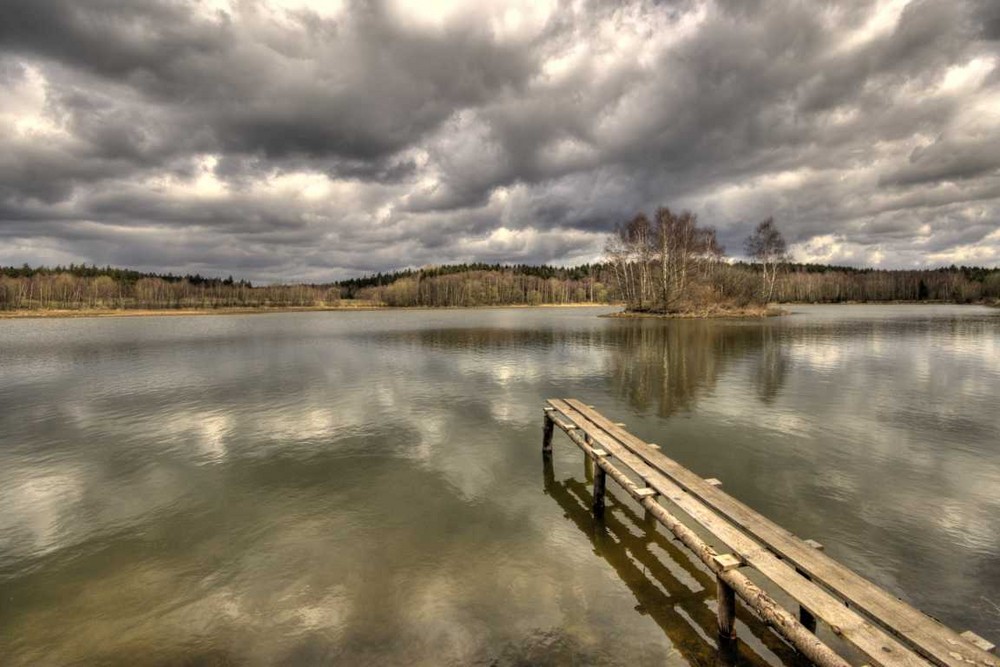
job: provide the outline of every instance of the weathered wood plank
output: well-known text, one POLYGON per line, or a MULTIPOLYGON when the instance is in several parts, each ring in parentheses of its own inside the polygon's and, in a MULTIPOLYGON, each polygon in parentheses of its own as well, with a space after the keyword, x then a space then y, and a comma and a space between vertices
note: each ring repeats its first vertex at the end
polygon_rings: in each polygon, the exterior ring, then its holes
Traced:
MULTIPOLYGON (((688 550, 668 531, 648 530, 639 535, 633 531, 642 525, 643 519, 628 506, 620 503, 602 519, 603 528, 612 539, 600 541, 599 555, 614 568, 619 578, 632 592, 640 606, 650 611, 650 618, 657 623, 678 650, 693 664, 713 665, 717 658, 717 645, 708 639, 713 629, 717 627, 717 616, 705 602, 715 598, 715 575, 710 576, 678 550, 688 550), (681 571, 698 583, 694 586, 678 578, 681 571), (710 649, 707 654, 697 652, 702 648, 710 649), (660 554, 665 555, 670 564, 665 563, 660 554)), ((546 486, 547 493, 563 509, 565 518, 587 535, 592 535, 594 527, 590 511, 592 500, 589 484, 571 477, 558 482, 553 481, 546 486)), ((752 636, 771 652, 786 666, 802 662, 800 654, 766 624, 753 615, 744 615, 742 620, 752 636)), ((774 662, 764 659, 752 642, 743 642, 738 645, 741 667, 774 667, 774 662)), ((734 660, 724 664, 733 665, 738 661, 734 660)))
MULTIPOLYGON (((814 632, 816 631, 816 620, 806 606, 800 604, 799 613, 799 619, 803 626, 814 632)), ((811 539, 807 539, 803 542, 814 549, 823 550, 823 544, 811 539)), ((807 573, 803 572, 800 568, 796 567, 796 571, 803 576, 812 579, 807 573)))
POLYGON ((996 647, 995 645, 984 638, 971 631, 965 631, 959 634, 974 644, 981 649, 988 652, 993 651, 996 647))
POLYGON ((731 554, 720 554, 713 559, 723 571, 727 571, 742 566, 743 562, 737 557, 731 554))
MULTIPOLYGON (((712 665, 717 656, 717 647, 703 631, 709 631, 716 626, 716 616, 703 601, 715 594, 706 589, 696 592, 677 578, 675 571, 668 567, 649 549, 647 540, 636 536, 627 525, 613 514, 607 514, 603 527, 612 538, 608 540, 593 539, 595 547, 600 544, 598 553, 615 571, 619 578, 632 593, 641 607, 658 610, 649 616, 661 629, 673 645, 690 664, 712 665), (658 585, 647 585, 654 580, 658 585)), ((563 509, 566 519, 588 536, 594 531, 590 511, 592 500, 588 485, 572 478, 561 482, 552 481, 546 485, 546 491, 563 509)), ((775 635, 765 624, 746 619, 754 637, 780 658, 783 664, 793 664, 797 659, 793 649, 775 635)), ((773 663, 764 658, 756 647, 744 642, 739 645, 739 662, 746 667, 773 667, 773 663)), ((687 566, 687 559, 671 554, 681 569, 707 587, 710 582, 700 569, 687 566)), ((653 536, 660 548, 667 552, 680 547, 659 532, 653 536)))
MULTIPOLYGON (((723 570, 716 565, 713 559, 717 553, 691 530, 670 513, 652 497, 638 496, 639 487, 606 458, 595 459, 597 464, 661 523, 719 577, 726 581, 733 589, 765 622, 773 627, 780 635, 789 640, 804 657, 821 667, 848 667, 848 663, 825 644, 800 625, 798 621, 753 582, 736 570, 723 570)), ((590 444, 579 433, 579 429, 565 431, 570 440, 588 454, 592 451, 590 444)))
POLYGON ((549 402, 583 432, 589 434, 592 442, 604 449, 730 548, 744 561, 770 579, 774 584, 800 602, 806 602, 815 615, 825 621, 834 632, 858 648, 876 664, 889 666, 926 667, 926 662, 894 638, 853 611, 820 587, 796 573, 792 566, 782 561, 732 524, 725 520, 649 465, 567 401, 554 399, 549 402))
POLYGON ((1000 659, 978 648, 967 639, 870 582, 820 551, 814 549, 792 534, 706 481, 585 405, 568 398, 566 403, 648 464, 661 472, 686 491, 802 570, 815 581, 851 602, 852 606, 912 647, 930 661, 943 667, 966 667, 973 665, 1000 667, 1000 659))

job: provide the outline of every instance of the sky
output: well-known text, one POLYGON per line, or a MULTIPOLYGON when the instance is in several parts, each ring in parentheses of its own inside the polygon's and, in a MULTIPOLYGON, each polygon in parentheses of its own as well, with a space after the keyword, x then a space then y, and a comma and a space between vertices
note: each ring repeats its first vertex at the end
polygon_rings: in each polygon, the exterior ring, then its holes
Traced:
POLYGON ((0 264, 98 263, 152 270, 238 276, 260 281, 325 281, 404 267, 472 261, 569 265, 597 260, 614 224, 662 205, 694 211, 735 257, 756 222, 773 215, 796 260, 898 268, 959 264, 1000 265, 1000 3, 995 0, 775 1, 735 0, 661 2, 438 0, 0 0, 0 264))

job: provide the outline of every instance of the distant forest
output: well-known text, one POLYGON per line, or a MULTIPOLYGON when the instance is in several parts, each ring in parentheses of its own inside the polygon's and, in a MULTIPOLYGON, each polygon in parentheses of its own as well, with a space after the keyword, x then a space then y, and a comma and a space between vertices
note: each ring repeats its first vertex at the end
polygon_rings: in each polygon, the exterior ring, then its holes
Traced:
MULTIPOLYGON (((79 265, 48 267, 0 267, 0 310, 68 309, 133 309, 333 307, 364 302, 372 305, 442 307, 626 302, 613 262, 567 267, 489 264, 459 264, 377 274, 326 284, 253 285, 250 281, 195 275, 154 274, 125 269, 79 265)), ((852 301, 937 301, 961 303, 1000 303, 1000 268, 954 266, 928 270, 881 270, 809 264, 784 263, 774 277, 769 300, 779 302, 833 303, 852 301)), ((765 263, 720 262, 713 265, 713 284, 736 293, 743 285, 758 284, 762 276, 767 280, 765 263)))

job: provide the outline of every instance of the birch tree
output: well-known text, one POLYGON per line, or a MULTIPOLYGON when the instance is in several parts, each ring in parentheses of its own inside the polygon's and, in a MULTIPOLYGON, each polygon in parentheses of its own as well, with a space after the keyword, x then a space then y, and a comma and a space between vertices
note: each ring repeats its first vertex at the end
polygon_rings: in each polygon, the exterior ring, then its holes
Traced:
POLYGON ((758 224, 754 231, 745 241, 745 249, 749 257, 761 264, 762 283, 761 296, 764 303, 770 302, 773 296, 775 284, 780 266, 789 261, 786 242, 774 223, 773 218, 770 217, 758 224))

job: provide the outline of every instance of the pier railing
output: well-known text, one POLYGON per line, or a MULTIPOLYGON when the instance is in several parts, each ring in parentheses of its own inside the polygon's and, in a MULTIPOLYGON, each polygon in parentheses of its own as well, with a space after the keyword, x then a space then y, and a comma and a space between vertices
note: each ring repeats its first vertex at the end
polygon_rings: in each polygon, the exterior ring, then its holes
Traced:
POLYGON ((994 646, 970 632, 958 634, 827 556, 817 542, 800 539, 724 492, 716 480, 702 478, 666 456, 657 445, 646 443, 578 400, 550 398, 544 411, 543 456, 550 458, 554 427, 558 426, 585 454, 594 467, 592 509, 597 516, 604 515, 606 482, 608 475, 657 521, 665 527, 716 576, 717 626, 722 638, 735 638, 736 597, 812 662, 823 667, 845 666, 850 663, 815 635, 817 619, 866 656, 867 664, 891 666, 1000 667, 1000 660, 990 652, 994 646), (797 613, 788 610, 746 575, 753 569, 798 603, 797 613), (697 534, 693 524, 727 546, 728 552, 720 553, 697 534))

